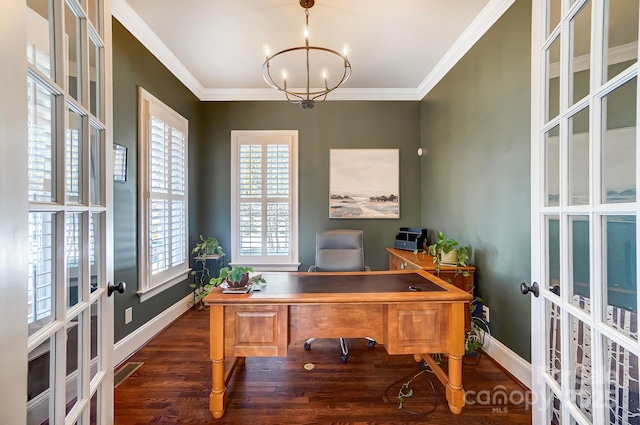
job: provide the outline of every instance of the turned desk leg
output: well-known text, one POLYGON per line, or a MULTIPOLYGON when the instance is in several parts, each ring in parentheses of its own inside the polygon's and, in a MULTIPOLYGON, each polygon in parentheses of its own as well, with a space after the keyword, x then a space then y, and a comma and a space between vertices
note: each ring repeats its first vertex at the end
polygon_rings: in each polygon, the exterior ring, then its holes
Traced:
POLYGON ((210 356, 212 363, 212 390, 210 394, 210 400, 209 407, 214 418, 220 418, 224 415, 226 393, 225 378, 224 338, 224 306, 210 306, 210 356))
POLYGON ((465 399, 464 390, 462 384, 462 360, 464 353, 465 313, 465 304, 461 303, 455 303, 451 305, 449 320, 449 343, 448 370, 447 399, 449 403, 450 411, 455 414, 461 413, 462 408, 465 404, 465 399))
POLYGON ((450 411, 455 414, 460 414, 465 404, 465 399, 464 390, 462 384, 462 356, 449 355, 448 360, 448 381, 446 390, 450 411))

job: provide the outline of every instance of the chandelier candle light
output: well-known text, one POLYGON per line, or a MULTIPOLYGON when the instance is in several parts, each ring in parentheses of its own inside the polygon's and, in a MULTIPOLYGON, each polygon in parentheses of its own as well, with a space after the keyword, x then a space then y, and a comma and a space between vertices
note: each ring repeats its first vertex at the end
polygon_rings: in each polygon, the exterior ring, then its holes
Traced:
POLYGON ((270 56, 268 48, 265 49, 266 59, 262 67, 262 74, 264 79, 267 84, 276 89, 285 93, 287 100, 292 103, 299 104, 304 109, 312 109, 316 103, 322 102, 326 100, 327 94, 346 83, 351 75, 351 66, 347 56, 347 50, 345 46, 343 54, 325 47, 311 46, 309 42, 309 32, 308 28, 309 14, 309 10, 314 4, 315 0, 300 0, 300 4, 305 10, 306 23, 304 32, 305 42, 304 46, 289 48, 276 53, 270 56), (283 59, 295 56, 294 52, 304 52, 306 60, 306 84, 305 89, 292 89, 287 87, 287 73, 283 68, 282 73, 282 83, 280 84, 275 81, 271 74, 271 66, 273 61, 275 67, 276 58, 283 59), (322 70, 322 80, 325 88, 311 88, 310 65, 311 61, 310 57, 312 52, 315 53, 325 54, 324 56, 338 57, 340 61, 341 65, 339 73, 343 75, 336 84, 329 85, 328 80, 328 74, 326 68, 322 70))

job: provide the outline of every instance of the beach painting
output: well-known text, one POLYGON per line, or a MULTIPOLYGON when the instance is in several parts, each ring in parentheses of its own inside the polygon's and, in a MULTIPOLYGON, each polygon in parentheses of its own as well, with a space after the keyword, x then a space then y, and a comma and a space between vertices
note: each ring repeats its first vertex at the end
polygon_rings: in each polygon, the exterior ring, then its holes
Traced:
POLYGON ((399 149, 330 149, 330 173, 329 218, 381 219, 399 219, 399 149))

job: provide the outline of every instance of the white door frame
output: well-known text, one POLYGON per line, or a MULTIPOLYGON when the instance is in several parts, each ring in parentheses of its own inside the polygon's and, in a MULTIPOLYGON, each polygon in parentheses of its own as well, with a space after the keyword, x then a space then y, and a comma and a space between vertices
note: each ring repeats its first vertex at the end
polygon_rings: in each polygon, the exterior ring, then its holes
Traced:
POLYGON ((27 216, 28 212, 26 171, 27 157, 26 143, 27 135, 27 117, 25 49, 26 43, 26 15, 25 0, 3 0, 0 16, 0 50, 2 57, 0 64, 0 81, 2 85, 3 100, 0 104, 0 206, 0 260, 0 338, 3 348, 0 352, 0 417, 0 423, 22 425, 26 423, 27 381, 27 291, 27 216))

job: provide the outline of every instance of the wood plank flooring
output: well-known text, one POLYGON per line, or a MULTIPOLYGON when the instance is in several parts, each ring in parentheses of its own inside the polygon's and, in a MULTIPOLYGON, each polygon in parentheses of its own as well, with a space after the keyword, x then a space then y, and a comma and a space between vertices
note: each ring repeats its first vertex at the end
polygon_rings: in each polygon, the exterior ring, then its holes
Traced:
POLYGON ((237 368, 227 390, 227 410, 222 418, 214 420, 208 408, 208 399, 211 386, 211 364, 209 358, 208 312, 190 310, 128 360, 145 363, 115 390, 115 425, 177 424, 244 424, 251 425, 274 424, 448 424, 531 424, 531 407, 521 398, 526 391, 510 378, 486 356, 481 356, 477 365, 470 364, 474 359, 464 362, 463 383, 468 395, 467 404, 460 415, 451 414, 446 403, 445 389, 432 373, 424 373, 412 381, 413 397, 406 399, 403 407, 420 414, 414 414, 398 409, 397 394, 403 384, 420 368, 411 355, 388 356, 382 345, 369 349, 364 339, 348 339, 350 354, 347 364, 339 361, 340 348, 337 340, 321 339, 313 343, 312 350, 304 351, 301 341, 290 346, 288 358, 247 358, 245 365, 237 368), (314 363, 314 370, 306 370, 303 366, 307 363, 314 363))

